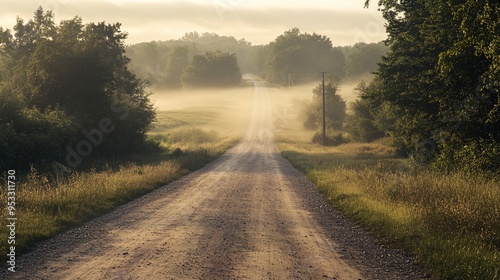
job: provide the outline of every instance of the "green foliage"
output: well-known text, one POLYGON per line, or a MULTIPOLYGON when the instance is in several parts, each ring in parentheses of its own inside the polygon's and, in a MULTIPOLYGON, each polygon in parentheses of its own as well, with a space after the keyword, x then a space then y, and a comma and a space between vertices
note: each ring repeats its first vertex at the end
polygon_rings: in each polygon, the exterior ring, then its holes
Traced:
POLYGON ((224 53, 234 53, 237 59, 242 72, 247 73, 251 73, 255 71, 254 54, 253 45, 244 39, 239 39, 239 40, 232 36, 223 36, 213 33, 205 33, 199 34, 196 32, 185 33, 185 36, 180 39, 181 42, 194 44, 198 50, 197 54, 202 54, 208 52, 220 51, 224 53))
MULTIPOLYGON (((344 135, 340 132, 328 131, 327 132, 325 136, 325 140, 324 145, 329 146, 337 146, 349 142, 342 136, 344 135)), ((312 138, 312 143, 320 144, 323 145, 323 136, 322 132, 316 132, 312 138)))
POLYGON ((129 60, 124 54, 124 40, 127 36, 120 31, 120 24, 91 23, 84 25, 79 17, 63 21, 58 25, 54 24, 52 11, 44 12, 40 7, 35 13, 34 18, 25 24, 22 19, 18 19, 13 37, 9 30, 0 30, 0 50, 5 62, 0 73, 10 73, 0 81, 2 86, 0 97, 0 121, 9 133, 5 141, 13 143, 1 142, 2 153, 8 163, 17 163, 16 168, 26 168, 29 163, 48 163, 53 160, 63 161, 67 151, 67 146, 73 146, 83 140, 89 140, 85 133, 94 133, 94 139, 91 151, 93 156, 102 156, 127 152, 143 143, 150 124, 155 119, 155 113, 141 80, 137 79, 127 68, 129 60), (96 130, 103 127, 107 130, 99 132, 101 136, 96 136, 96 130))
MULTIPOLYGON (((346 102, 337 94, 338 86, 332 82, 327 82, 325 85, 325 118, 328 129, 337 130, 341 130, 346 117, 346 102)), ((313 97, 311 102, 305 105, 303 109, 304 121, 304 127, 308 129, 319 129, 323 127, 323 85, 320 83, 317 87, 313 89, 313 97)))
MULTIPOLYGON (((338 145, 345 142, 345 140, 339 131, 342 129, 346 116, 346 102, 337 94, 338 86, 333 82, 327 82, 325 85, 325 118, 327 130, 326 141, 326 145, 338 145)), ((319 131, 322 129, 323 113, 323 87, 321 83, 315 88, 313 90, 313 97, 312 101, 304 106, 303 118, 305 119, 303 126, 308 129, 319 131)), ((318 132, 311 140, 315 143, 323 143, 322 133, 318 132)))
POLYGON ((242 76, 238 64, 237 59, 235 54, 223 53, 219 51, 215 52, 208 52, 203 55, 198 55, 194 56, 191 63, 187 68, 181 78, 183 84, 192 87, 221 87, 236 86, 240 84, 242 76))
POLYGON ((269 81, 285 85, 288 81, 288 74, 318 73, 323 71, 332 73, 333 76, 340 78, 344 76, 345 55, 339 50, 333 48, 331 40, 325 36, 315 34, 301 33, 297 27, 287 31, 282 35, 278 36, 270 45, 270 49, 267 59, 267 64, 266 77, 269 81))
POLYGON ((455 143, 441 147, 440 153, 433 165, 440 169, 448 172, 458 170, 463 170, 471 174, 483 172, 486 170, 490 170, 494 172, 500 170, 500 143, 499 143, 492 139, 481 139, 467 143, 459 139, 454 138, 452 139, 458 143, 455 143), (463 146, 456 148, 461 144, 463 146))
MULTIPOLYGON (((345 120, 346 114, 346 103, 338 93, 338 86, 333 82, 326 82, 324 91, 325 95, 325 105, 327 126, 335 130, 339 130, 342 129, 345 120)), ((316 113, 316 121, 318 128, 320 123, 320 118, 322 110, 322 104, 323 88, 322 84, 318 84, 318 85, 313 91, 313 100, 311 104, 315 109, 316 113)))
POLYGON ((190 63, 189 53, 189 49, 185 46, 177 46, 170 52, 168 58, 168 63, 165 72, 165 82, 168 87, 178 88, 182 86, 181 79, 182 75, 190 63))
POLYGON ((359 43, 354 46, 338 47, 333 47, 329 38, 316 34, 300 33, 299 29, 294 28, 277 37, 275 41, 265 45, 252 45, 244 39, 238 40, 231 36, 222 36, 212 33, 201 33, 194 32, 186 33, 181 39, 165 41, 157 41, 136 44, 126 47, 127 55, 131 58, 130 69, 141 78, 149 81, 152 86, 156 87, 177 88, 181 86, 180 74, 184 71, 195 55, 201 55, 219 50, 225 53, 235 53, 241 73, 254 73, 273 82, 284 84, 288 81, 288 74, 309 74, 314 73, 316 78, 321 71, 331 72, 337 79, 344 78, 348 70, 348 78, 352 78, 375 71, 380 58, 388 49, 383 43, 359 43))
POLYGON ((370 103, 369 98, 372 95, 376 93, 376 84, 372 83, 368 85, 363 80, 355 90, 359 92, 360 98, 351 104, 351 114, 348 118, 346 125, 346 129, 352 139, 356 141, 369 142, 380 138, 385 135, 384 130, 380 128, 388 122, 385 119, 387 115, 383 113, 389 113, 388 110, 380 111, 373 110, 370 103))
MULTIPOLYGON (((151 86, 158 87, 174 87, 180 83, 180 79, 175 81, 171 81, 169 77, 167 76, 169 71, 172 73, 173 69, 167 70, 169 66, 169 56, 173 49, 177 47, 184 47, 188 48, 190 53, 195 49, 187 45, 177 44, 164 44, 160 42, 152 41, 154 42, 140 43, 126 47, 126 54, 131 60, 129 65, 129 69, 140 78, 147 81, 151 86), (169 84, 173 82, 173 85, 169 84)), ((183 69, 175 69, 175 71, 181 71, 182 74, 183 69)))
POLYGON ((498 57, 500 56, 500 4, 496 1, 476 1, 468 0, 459 2, 446 0, 424 1, 404 1, 388 0, 379 2, 384 16, 387 21, 388 43, 390 47, 389 53, 383 58, 377 75, 380 82, 379 93, 370 99, 371 106, 377 108, 385 104, 397 109, 395 113, 396 121, 392 135, 399 139, 416 159, 428 162, 438 158, 441 166, 461 166, 460 162, 475 162, 474 167, 490 169, 498 165, 492 157, 482 157, 482 163, 476 162, 479 155, 492 152, 490 146, 483 143, 500 143, 500 66, 498 57))
POLYGON ((214 33, 203 33, 191 32, 186 34, 181 38, 176 40, 162 41, 156 41, 131 45, 126 48, 127 54, 131 59, 130 69, 141 78, 149 81, 152 86, 166 88, 177 88, 182 86, 181 79, 181 75, 189 65, 195 55, 203 55, 207 52, 215 52, 220 51, 224 53, 234 53, 237 58, 239 67, 243 73, 256 73, 260 71, 256 68, 264 66, 259 66, 257 57, 260 46, 252 46, 249 42, 244 39, 238 40, 231 36, 220 36, 214 33))
POLYGON ((267 65, 267 59, 268 59, 271 48, 270 44, 266 44, 268 45, 255 46, 253 47, 254 53, 254 68, 255 74, 258 74, 261 78, 265 79, 266 77, 267 65))
POLYGON ((75 125, 73 119, 64 113, 59 107, 53 108, 49 107, 42 111, 37 107, 28 108, 13 94, 2 89, 0 91, 0 129, 2 132, 0 136, 0 165, 0 169, 12 168, 13 167, 20 168, 29 166, 30 163, 37 163, 43 160, 48 161, 49 159, 62 158, 63 154, 62 147, 70 142, 78 126, 75 125))
POLYGON ((346 78, 351 79, 355 78, 367 73, 371 73, 376 71, 378 67, 378 64, 381 60, 383 55, 387 54, 388 48, 382 41, 378 43, 356 43, 355 45, 348 49, 347 60, 346 58, 345 74, 346 78))

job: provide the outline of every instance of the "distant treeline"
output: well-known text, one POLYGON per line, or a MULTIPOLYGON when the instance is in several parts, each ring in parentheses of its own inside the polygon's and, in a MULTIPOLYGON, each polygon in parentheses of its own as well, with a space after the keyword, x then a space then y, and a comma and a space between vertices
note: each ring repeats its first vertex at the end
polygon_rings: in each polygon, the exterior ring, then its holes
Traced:
POLYGON ((330 39, 323 35, 303 33, 297 27, 285 32, 267 45, 253 45, 244 39, 237 40, 233 37, 222 36, 212 33, 203 33, 191 32, 179 39, 166 41, 156 41, 131 45, 126 47, 127 56, 131 58, 130 69, 140 77, 150 82, 153 87, 176 88, 196 85, 195 80, 203 79, 205 75, 192 73, 192 69, 201 68, 210 69, 210 73, 218 77, 209 79, 220 86, 235 85, 231 81, 235 81, 240 73, 252 73, 257 74, 271 82, 282 84, 288 84, 290 75, 309 75, 323 71, 328 72, 338 79, 353 79, 367 73, 375 71, 379 62, 388 49, 384 43, 358 43, 353 46, 333 47, 330 39), (215 55, 227 60, 223 63, 215 63, 211 65, 202 62, 207 60, 215 55), (237 60, 231 61, 227 58, 232 56, 237 60), (234 78, 226 78, 233 73, 234 78))
POLYGON ((225 37, 210 33, 206 33, 200 36, 197 32, 187 33, 182 39, 159 42, 156 41, 131 45, 126 47, 126 54, 131 60, 130 69, 141 78, 148 81, 152 87, 171 88, 205 86, 232 86, 239 85, 241 78, 241 72, 253 71, 249 62, 251 47, 250 43, 244 40, 237 40, 232 37, 225 37))

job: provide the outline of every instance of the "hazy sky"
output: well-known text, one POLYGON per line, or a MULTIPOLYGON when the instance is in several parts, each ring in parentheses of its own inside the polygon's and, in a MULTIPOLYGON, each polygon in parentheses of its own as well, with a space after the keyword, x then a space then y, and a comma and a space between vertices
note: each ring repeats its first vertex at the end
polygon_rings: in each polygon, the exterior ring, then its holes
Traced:
POLYGON ((349 45, 359 41, 368 42, 376 42, 386 38, 384 21, 374 5, 369 9, 363 9, 364 0, 312 0, 304 1, 290 0, 286 1, 276 0, 194 0, 186 1, 166 0, 0 0, 0 27, 11 28, 15 24, 16 16, 26 19, 32 18, 33 13, 39 5, 56 13, 56 22, 79 15, 86 22, 122 22, 122 29, 130 34, 126 43, 136 43, 146 41, 176 39, 191 31, 212 32, 222 35, 233 36, 239 39, 244 38, 256 45, 269 43, 286 30, 297 27, 304 32, 316 32, 330 37, 334 45, 349 45))

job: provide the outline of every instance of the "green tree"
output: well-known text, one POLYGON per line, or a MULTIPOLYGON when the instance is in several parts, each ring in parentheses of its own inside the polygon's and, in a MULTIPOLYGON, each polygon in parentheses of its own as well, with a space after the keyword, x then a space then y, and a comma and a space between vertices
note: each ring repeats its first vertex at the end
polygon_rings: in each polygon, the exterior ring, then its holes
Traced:
POLYGON ((140 78, 147 81, 151 86, 158 87, 169 86, 166 80, 167 72, 164 68, 168 66, 168 57, 173 48, 177 47, 177 44, 170 45, 155 41, 140 43, 126 47, 126 54, 131 60, 129 64, 129 69, 140 78))
POLYGON ((378 83, 372 83, 368 84, 364 81, 359 84, 355 90, 359 93, 360 98, 352 103, 351 108, 352 113, 348 118, 346 126, 346 130, 350 133, 352 139, 356 141, 369 142, 382 137, 385 135, 384 131, 388 131, 386 124, 390 121, 383 121, 379 117, 379 126, 377 125, 376 116, 382 113, 378 110, 374 110, 383 107, 381 106, 373 107, 369 99, 372 96, 377 94, 377 87, 378 83), (382 124, 384 129, 379 128, 382 124))
POLYGON ((338 85, 331 81, 330 81, 325 84, 325 122, 326 134, 323 142, 323 85, 319 84, 316 88, 313 89, 313 99, 306 107, 306 119, 303 125, 307 128, 309 126, 317 131, 312 140, 313 143, 319 143, 329 145, 338 145, 345 142, 341 131, 343 127, 346 117, 346 102, 337 94, 338 90, 338 85))
MULTIPOLYGON (((346 102, 337 94, 338 90, 338 86, 333 82, 327 82, 325 85, 325 115, 327 127, 332 130, 338 131, 342 129, 346 116, 346 102)), ((305 115, 304 127, 310 129, 314 129, 318 130, 322 128, 323 96, 323 87, 321 83, 313 90, 313 97, 311 102, 304 107, 305 115)))
POLYGON ((194 55, 203 55, 207 52, 216 52, 219 50, 223 53, 234 53, 237 58, 240 71, 244 73, 258 73, 263 68, 257 62, 258 50, 261 46, 252 46, 251 43, 243 39, 237 39, 231 36, 223 36, 213 33, 208 33, 188 32, 180 39, 164 41, 156 41, 131 45, 126 47, 127 55, 131 58, 130 69, 141 78, 147 80, 152 86, 159 87, 178 87, 180 82, 178 78, 179 73, 183 73, 186 67, 186 62, 185 57, 181 50, 184 48, 188 50, 188 54, 187 63, 189 63, 194 55))
POLYGON ((237 58, 239 67, 243 73, 252 73, 255 69, 253 47, 250 42, 249 42, 244 39, 239 39, 239 40, 232 36, 221 36, 217 34, 205 32, 206 33, 199 34, 195 32, 192 32, 185 35, 181 40, 184 42, 188 42, 195 43, 197 47, 202 53, 208 51, 215 51, 219 50, 224 53, 234 53, 237 58))
POLYGON ((168 59, 168 63, 165 71, 166 73, 165 82, 167 85, 167 87, 178 88, 182 86, 181 77, 183 73, 190 63, 189 51, 188 47, 184 46, 176 46, 169 54, 168 59))
POLYGON ((23 101, 21 96, 4 88, 0 88, 0 131, 3 131, 0 135, 0 167, 3 170, 14 167, 21 169, 26 168, 30 165, 43 162, 48 163, 52 159, 59 159, 64 158, 64 146, 70 143, 78 128, 74 123, 74 119, 66 114, 64 111, 57 107, 55 108, 49 107, 42 110, 36 107, 27 107, 23 101))
POLYGON ((218 51, 216 52, 206 52, 205 55, 195 55, 193 58, 191 63, 185 71, 182 77, 182 81, 185 86, 192 87, 221 87, 236 86, 240 84, 242 76, 237 61, 236 55, 218 51))
POLYGON ((378 64, 381 60, 383 56, 387 53, 388 47, 382 42, 377 43, 357 43, 350 49, 347 57, 346 62, 345 74, 347 78, 355 78, 363 74, 375 72, 378 68, 378 64))
MULTIPOLYGON (((460 151, 465 147, 478 147, 477 155, 483 154, 480 147, 498 146, 500 140, 499 85, 500 75, 498 59, 500 52, 499 43, 499 24, 500 4, 495 1, 484 0, 480 1, 467 0, 463 1, 440 0, 428 1, 405 1, 388 0, 379 2, 387 24, 389 52, 383 59, 378 70, 378 76, 382 83, 380 93, 371 100, 376 104, 387 103, 400 109, 394 135, 401 140, 416 157, 428 161, 436 156, 453 166, 455 151, 460 151), (483 143, 480 145, 471 145, 471 143, 483 143)), ((472 154, 467 152, 461 154, 472 154)))
MULTIPOLYGON (((3 72, 8 72, 10 77, 1 79, 2 101, 10 100, 19 106, 2 107, 1 122, 8 124, 14 136, 29 139, 30 145, 24 146, 43 147, 46 152, 32 153, 23 160, 23 164, 54 160, 62 160, 66 146, 71 146, 83 139, 101 127, 104 120, 108 129, 105 138, 102 131, 93 144, 92 151, 94 156, 123 153, 141 145, 145 139, 145 133, 156 115, 144 87, 143 82, 135 77, 127 68, 129 60, 124 54, 124 40, 127 36, 120 31, 120 24, 91 23, 84 26, 80 17, 61 22, 60 26, 53 23, 53 14, 39 8, 35 13, 34 19, 25 24, 23 20, 19 19, 14 29, 16 33, 13 37, 9 30, 0 30, 0 50, 6 61, 3 72)), ((7 155, 24 154, 19 146, 1 145, 11 147, 1 153, 7 155)))
POLYGON ((270 50, 267 59, 267 71, 266 78, 272 82, 283 84, 288 83, 288 74, 319 73, 323 71, 332 73, 335 77, 340 78, 344 76, 345 57, 341 51, 333 48, 331 40, 325 36, 317 34, 300 33, 299 28, 294 28, 285 32, 276 38, 270 45, 270 50))
POLYGON ((271 48, 270 44, 266 44, 268 45, 255 46, 254 49, 254 64, 255 74, 257 74, 262 78, 266 79, 267 63, 267 59, 268 59, 271 48))

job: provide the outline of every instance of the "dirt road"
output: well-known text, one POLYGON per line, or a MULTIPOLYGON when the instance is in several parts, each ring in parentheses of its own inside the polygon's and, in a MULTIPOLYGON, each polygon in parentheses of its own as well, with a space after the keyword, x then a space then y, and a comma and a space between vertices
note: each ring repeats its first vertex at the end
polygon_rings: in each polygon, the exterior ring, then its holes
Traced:
POLYGON ((119 208, 78 228, 69 231, 41 244, 35 251, 20 258, 15 278, 22 279, 314 279, 420 279, 423 273, 409 264, 410 260, 399 252, 376 244, 368 234, 346 220, 326 203, 310 182, 281 157, 273 141, 272 109, 267 89, 255 81, 253 113, 246 137, 236 146, 210 165, 158 190, 119 208))

